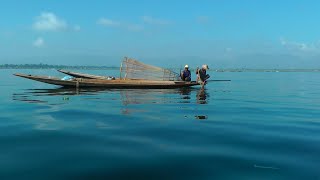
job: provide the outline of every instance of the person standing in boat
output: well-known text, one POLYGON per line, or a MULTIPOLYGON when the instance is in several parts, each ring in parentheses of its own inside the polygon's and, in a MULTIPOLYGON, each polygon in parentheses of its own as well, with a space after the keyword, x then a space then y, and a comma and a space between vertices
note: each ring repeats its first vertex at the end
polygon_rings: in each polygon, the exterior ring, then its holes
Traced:
POLYGON ((198 80, 201 80, 201 84, 204 86, 206 84, 206 80, 210 78, 210 75, 205 72, 209 69, 208 65, 204 64, 201 69, 197 68, 196 73, 198 77, 197 80, 198 83, 198 80))
POLYGON ((181 72, 181 76, 180 74, 182 80, 185 81, 191 81, 191 73, 189 69, 189 66, 187 65, 185 65, 185 69, 181 72))

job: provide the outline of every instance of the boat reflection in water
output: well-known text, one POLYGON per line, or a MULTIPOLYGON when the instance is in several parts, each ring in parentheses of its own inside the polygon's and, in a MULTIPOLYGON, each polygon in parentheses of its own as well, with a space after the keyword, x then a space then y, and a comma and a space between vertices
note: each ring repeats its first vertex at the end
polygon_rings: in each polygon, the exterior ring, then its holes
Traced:
MULTIPOLYGON (((90 124, 99 129, 112 128, 122 126, 112 120, 127 120, 131 118, 160 121, 165 120, 194 120, 205 120, 208 118, 207 107, 202 105, 208 103, 208 95, 205 90, 197 88, 169 89, 91 89, 74 89, 59 88, 57 89, 30 89, 18 91, 12 95, 12 100, 24 103, 22 107, 26 109, 31 109, 32 118, 29 118, 35 129, 48 130, 55 130, 74 127, 86 127, 90 124)), ((17 107, 21 107, 19 104, 17 107)))
POLYGON ((92 100, 100 101, 100 103, 108 103, 108 101, 113 101, 107 105, 113 106, 116 101, 120 101, 123 107, 122 108, 123 114, 129 114, 130 110, 129 105, 148 104, 179 104, 183 103, 200 104, 208 104, 208 95, 205 89, 193 88, 167 89, 114 89, 92 88, 79 89, 71 88, 57 88, 55 89, 29 89, 25 90, 21 93, 14 93, 12 97, 14 101, 20 101, 30 103, 35 103, 52 105, 63 104, 71 102, 74 98, 72 96, 89 101, 94 101, 92 100))

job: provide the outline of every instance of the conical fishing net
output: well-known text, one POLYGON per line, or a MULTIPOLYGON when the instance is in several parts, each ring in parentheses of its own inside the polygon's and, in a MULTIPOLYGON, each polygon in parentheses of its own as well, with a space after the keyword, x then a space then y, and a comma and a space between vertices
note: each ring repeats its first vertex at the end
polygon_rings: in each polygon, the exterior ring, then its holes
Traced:
POLYGON ((133 59, 129 58, 126 57, 123 61, 121 65, 120 72, 120 78, 123 79, 140 79, 151 80, 172 81, 178 81, 179 79, 179 74, 172 71, 168 69, 164 69, 159 67, 154 66, 145 64, 133 59))

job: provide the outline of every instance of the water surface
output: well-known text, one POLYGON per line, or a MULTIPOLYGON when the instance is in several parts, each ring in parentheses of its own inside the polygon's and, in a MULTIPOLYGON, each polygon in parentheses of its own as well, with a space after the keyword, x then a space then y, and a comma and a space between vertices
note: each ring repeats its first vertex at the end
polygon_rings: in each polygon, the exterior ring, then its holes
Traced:
MULTIPOLYGON (((320 91, 320 73, 313 72, 305 73, 294 72, 266 73, 211 73, 212 77, 219 79, 231 79, 231 82, 223 82, 209 83, 205 89, 197 88, 161 90, 161 89, 144 90, 130 89, 62 89, 58 87, 11 76, 16 72, 64 77, 54 70, 0 70, 0 175, 1 179, 320 179, 319 169, 320 165, 320 91)), ((88 73, 118 76, 118 71, 81 71, 88 73)))

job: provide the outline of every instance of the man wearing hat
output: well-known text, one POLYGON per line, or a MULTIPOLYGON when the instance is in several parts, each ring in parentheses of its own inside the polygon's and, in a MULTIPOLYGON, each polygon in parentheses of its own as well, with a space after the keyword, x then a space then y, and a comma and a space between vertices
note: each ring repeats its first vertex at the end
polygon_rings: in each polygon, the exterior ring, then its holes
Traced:
POLYGON ((189 66, 187 65, 185 65, 185 69, 181 72, 181 76, 180 74, 182 80, 185 81, 191 81, 191 72, 189 70, 189 66))
POLYGON ((200 79, 202 82, 204 86, 206 84, 206 80, 210 78, 210 75, 208 74, 206 74, 206 72, 209 68, 208 65, 204 64, 201 69, 197 68, 196 73, 198 75, 198 79, 196 80, 200 79))

